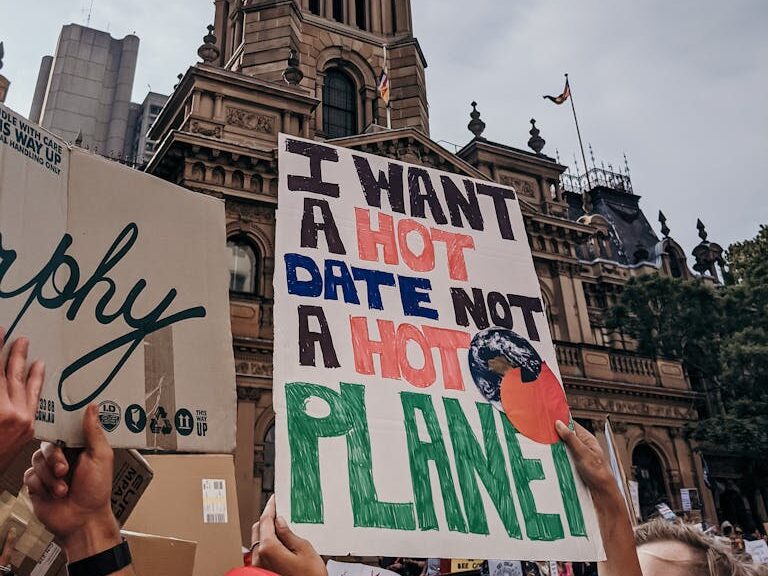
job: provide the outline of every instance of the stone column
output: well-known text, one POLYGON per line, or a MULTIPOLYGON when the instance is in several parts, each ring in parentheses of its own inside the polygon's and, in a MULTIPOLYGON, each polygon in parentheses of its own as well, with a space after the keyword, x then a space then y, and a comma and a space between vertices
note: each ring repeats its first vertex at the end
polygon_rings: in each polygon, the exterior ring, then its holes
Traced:
POLYGON ((254 453, 254 430, 256 411, 256 403, 252 401, 239 401, 237 407, 237 436, 235 452, 235 472, 236 478, 242 541, 250 546, 250 532, 253 518, 258 517, 260 510, 254 510, 252 502, 254 453))
POLYGON ((383 30, 382 13, 382 0, 370 0, 370 18, 369 29, 375 34, 381 34, 383 30))

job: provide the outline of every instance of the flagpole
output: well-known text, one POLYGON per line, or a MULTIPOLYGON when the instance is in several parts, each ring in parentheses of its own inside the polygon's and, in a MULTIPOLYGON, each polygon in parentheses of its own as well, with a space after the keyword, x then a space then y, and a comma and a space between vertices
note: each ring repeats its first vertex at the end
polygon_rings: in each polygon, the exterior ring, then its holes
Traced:
MULTIPOLYGON (((386 104, 387 122, 387 128, 391 130, 391 95, 386 104)), ((389 77, 388 60, 388 51, 387 44, 385 43, 383 44, 384 56, 384 69, 389 77)), ((388 79, 391 85, 391 80, 388 79)), ((391 86, 390 89, 391 92, 391 86)))
POLYGON ((572 88, 571 88, 569 83, 568 74, 565 74, 567 84, 569 88, 569 99, 571 103, 572 107, 573 115, 577 132, 582 157, 589 188, 591 189, 591 181, 585 155, 583 144, 576 112, 575 109, 573 94, 572 88))

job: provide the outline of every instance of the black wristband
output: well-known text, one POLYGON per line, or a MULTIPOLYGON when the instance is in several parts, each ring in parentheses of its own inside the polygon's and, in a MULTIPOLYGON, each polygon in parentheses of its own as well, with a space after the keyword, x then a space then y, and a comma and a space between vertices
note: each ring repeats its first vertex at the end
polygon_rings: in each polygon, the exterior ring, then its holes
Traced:
POLYGON ((89 557, 68 564, 68 570, 69 576, 107 576, 119 571, 133 563, 129 547, 127 541, 123 540, 121 543, 114 547, 89 557))

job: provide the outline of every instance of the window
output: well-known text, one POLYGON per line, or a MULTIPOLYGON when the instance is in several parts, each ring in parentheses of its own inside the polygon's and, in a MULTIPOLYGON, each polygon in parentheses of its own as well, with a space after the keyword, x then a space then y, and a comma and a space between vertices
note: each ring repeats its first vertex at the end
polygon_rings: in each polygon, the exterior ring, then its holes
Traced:
POLYGON ((227 246, 229 250, 230 258, 229 270, 230 272, 230 291, 249 294, 255 294, 257 286, 256 277, 258 266, 257 254, 250 245, 243 241, 238 239, 228 241, 227 246))
POLYGON ((333 4, 332 8, 333 12, 333 19, 339 22, 344 22, 344 0, 333 0, 333 4))
POLYGON ((320 15, 320 0, 310 0, 309 4, 309 8, 310 12, 316 15, 320 15))
POLYGON ((326 138, 336 138, 354 135, 357 130, 356 95, 354 83, 346 74, 337 69, 331 69, 326 74, 323 95, 323 130, 326 138))
POLYGON ((356 18, 356 24, 358 28, 365 30, 366 28, 366 5, 365 7, 366 0, 355 0, 356 18))

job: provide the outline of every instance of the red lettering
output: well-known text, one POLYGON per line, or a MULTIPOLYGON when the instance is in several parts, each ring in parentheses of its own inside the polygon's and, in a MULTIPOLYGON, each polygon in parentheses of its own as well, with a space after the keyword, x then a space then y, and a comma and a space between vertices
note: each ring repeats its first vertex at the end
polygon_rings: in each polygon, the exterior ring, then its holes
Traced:
POLYGON ((433 242, 443 242, 446 244, 448 267, 451 280, 467 281, 468 277, 463 250, 476 248, 472 237, 468 235, 448 232, 433 228, 431 228, 431 238, 433 242))
POLYGON ((370 211, 362 208, 355 208, 356 224, 359 257, 363 260, 378 262, 379 258, 378 245, 383 246, 384 258, 384 263, 395 265, 399 263, 397 246, 395 238, 393 217, 389 215, 379 212, 378 217, 379 230, 371 230, 370 211))
POLYGON ((375 374, 373 359, 373 354, 378 354, 380 358, 382 377, 396 379, 401 378, 396 353, 396 341, 393 321, 377 320, 380 341, 371 340, 366 317, 350 317, 350 322, 355 368, 358 373, 371 375, 375 374))
POLYGON ((398 222, 398 242, 401 255, 404 263, 412 270, 420 272, 424 272, 433 270, 435 266, 435 254, 433 245, 428 228, 413 220, 407 219, 403 219, 398 222), (412 251, 408 243, 408 236, 412 233, 417 234, 422 239, 423 249, 419 255, 412 251))
POLYGON ((458 390, 464 391, 464 385, 457 353, 458 349, 469 349, 471 342, 471 338, 468 332, 429 326, 424 326, 423 330, 430 346, 439 350, 440 354, 442 374, 445 389, 458 390))

